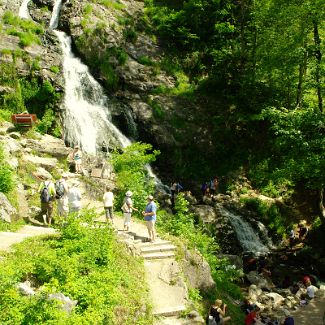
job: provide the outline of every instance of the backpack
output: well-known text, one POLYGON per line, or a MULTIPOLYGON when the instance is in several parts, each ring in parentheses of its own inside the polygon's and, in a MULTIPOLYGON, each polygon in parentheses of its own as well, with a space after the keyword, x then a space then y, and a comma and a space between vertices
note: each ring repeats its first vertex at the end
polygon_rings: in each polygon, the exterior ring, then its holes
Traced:
POLYGON ((44 186, 42 190, 41 189, 40 197, 41 203, 48 203, 51 199, 51 197, 49 191, 48 185, 44 184, 44 186))
POLYGON ((121 208, 124 213, 130 213, 130 209, 127 203, 125 202, 124 202, 121 208))
POLYGON ((58 181, 57 180, 55 184, 56 198, 58 199, 62 198, 64 196, 65 192, 64 184, 59 180, 58 181))

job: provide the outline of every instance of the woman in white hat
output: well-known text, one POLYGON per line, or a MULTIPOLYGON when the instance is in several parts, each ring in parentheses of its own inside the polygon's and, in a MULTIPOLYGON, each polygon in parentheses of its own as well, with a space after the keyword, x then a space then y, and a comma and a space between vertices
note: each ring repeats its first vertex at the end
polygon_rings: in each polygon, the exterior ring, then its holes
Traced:
POLYGON ((134 207, 133 206, 133 202, 131 198, 131 196, 134 194, 130 191, 127 191, 125 195, 125 197, 124 202, 122 206, 122 210, 124 215, 124 229, 125 231, 129 231, 129 228, 131 220, 132 211, 138 211, 138 209, 134 207))

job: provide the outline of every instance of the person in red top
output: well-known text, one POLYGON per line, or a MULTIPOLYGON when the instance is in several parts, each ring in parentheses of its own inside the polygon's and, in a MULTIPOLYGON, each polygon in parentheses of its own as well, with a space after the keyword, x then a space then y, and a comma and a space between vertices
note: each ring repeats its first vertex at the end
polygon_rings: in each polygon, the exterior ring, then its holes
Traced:
POLYGON ((259 308, 256 308, 256 309, 247 314, 245 318, 245 325, 250 325, 255 323, 258 318, 258 314, 259 308))
POLYGON ((311 282, 311 280, 309 276, 307 275, 306 274, 303 278, 303 282, 305 286, 308 286, 311 282))

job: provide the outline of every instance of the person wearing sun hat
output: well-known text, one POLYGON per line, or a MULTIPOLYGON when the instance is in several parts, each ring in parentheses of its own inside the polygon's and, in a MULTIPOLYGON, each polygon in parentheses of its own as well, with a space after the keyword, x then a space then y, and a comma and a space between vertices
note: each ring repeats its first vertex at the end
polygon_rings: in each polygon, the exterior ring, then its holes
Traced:
POLYGON ((146 223, 149 238, 148 239, 149 241, 154 242, 155 240, 155 228, 156 216, 157 206, 152 195, 148 195, 147 197, 148 203, 146 206, 145 211, 142 212, 142 214, 146 223))
POLYGON ((125 194, 124 202, 122 206, 122 209, 124 217, 124 231, 129 231, 131 220, 131 216, 133 211, 138 211, 138 209, 133 206, 133 201, 130 197, 134 194, 130 191, 127 191, 125 194))

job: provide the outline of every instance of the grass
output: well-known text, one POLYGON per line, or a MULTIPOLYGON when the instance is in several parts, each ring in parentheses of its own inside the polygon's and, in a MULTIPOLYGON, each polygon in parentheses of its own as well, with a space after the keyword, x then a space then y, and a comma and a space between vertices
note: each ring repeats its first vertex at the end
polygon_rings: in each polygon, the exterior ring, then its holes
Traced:
POLYGON ((79 219, 70 214, 65 228, 59 228, 59 235, 51 237, 39 238, 32 238, 15 246, 15 252, 7 255, 6 259, 0 261, 0 322, 16 324, 67 324, 71 325, 84 324, 127 324, 150 325, 153 321, 148 295, 148 289, 145 284, 144 277, 144 269, 142 260, 129 255, 124 245, 118 242, 113 231, 109 226, 95 227, 92 221, 95 216, 90 210, 81 214, 79 219), (76 308, 69 314, 61 311, 57 302, 46 299, 49 294, 61 292, 66 296, 78 302, 76 308), (16 284, 29 279, 37 295, 27 297, 20 295, 16 288, 16 284), (86 222, 90 227, 82 226, 86 222))

